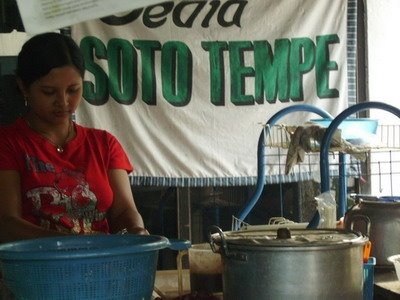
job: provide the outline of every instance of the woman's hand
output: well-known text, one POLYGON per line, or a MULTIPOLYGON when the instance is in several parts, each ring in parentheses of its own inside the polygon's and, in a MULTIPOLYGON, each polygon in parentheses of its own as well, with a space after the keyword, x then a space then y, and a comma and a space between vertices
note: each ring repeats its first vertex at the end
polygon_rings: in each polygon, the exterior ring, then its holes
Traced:
POLYGON ((140 235, 149 235, 149 234, 148 230, 142 227, 134 227, 131 229, 127 231, 130 233, 140 235))
POLYGON ((136 226, 138 227, 134 227, 129 230, 126 228, 123 229, 117 232, 117 234, 123 235, 126 234, 131 233, 129 234, 145 235, 149 235, 149 232, 145 228, 136 226))

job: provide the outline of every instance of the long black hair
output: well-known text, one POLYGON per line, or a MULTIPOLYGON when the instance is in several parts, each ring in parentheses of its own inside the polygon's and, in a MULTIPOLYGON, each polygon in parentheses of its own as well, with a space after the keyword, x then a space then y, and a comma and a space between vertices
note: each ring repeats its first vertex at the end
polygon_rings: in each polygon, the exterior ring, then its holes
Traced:
POLYGON ((17 62, 16 75, 26 87, 29 87, 33 82, 49 73, 54 68, 66 66, 75 66, 83 79, 85 69, 83 57, 79 47, 71 37, 61 34, 53 32, 49 32, 33 36, 23 46, 17 58, 17 62))

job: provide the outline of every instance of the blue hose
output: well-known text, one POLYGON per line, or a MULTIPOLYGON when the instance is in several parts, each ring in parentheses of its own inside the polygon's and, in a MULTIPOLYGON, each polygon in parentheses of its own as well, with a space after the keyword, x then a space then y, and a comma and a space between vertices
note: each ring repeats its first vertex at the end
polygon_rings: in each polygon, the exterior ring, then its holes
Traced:
MULTIPOLYGON (((253 194, 238 215, 238 219, 242 221, 245 219, 258 201, 264 188, 265 182, 265 172, 266 159, 264 141, 265 136, 263 130, 260 135, 258 142, 257 155, 257 179, 256 188, 253 194)), ((274 114, 266 123, 267 126, 271 127, 275 125, 278 120, 289 113, 302 111, 314 113, 324 118, 333 119, 333 117, 327 112, 317 107, 311 105, 305 104, 299 104, 290 106, 283 109, 274 114)), ((233 230, 237 230, 240 228, 233 228, 233 230)), ((269 132, 267 130, 267 135, 269 132)))
MULTIPOLYGON (((384 103, 371 101, 373 102, 367 102, 359 103, 347 108, 334 119, 332 121, 326 130, 321 142, 320 155, 320 166, 321 188, 321 193, 327 192, 330 190, 329 173, 329 151, 331 139, 335 131, 339 126, 341 122, 351 115, 357 112, 366 110, 372 108, 378 109, 385 110, 392 113, 400 118, 400 110, 394 106, 384 103)), ((317 211, 314 216, 308 225, 308 228, 317 228, 319 221, 319 215, 317 211)), ((346 201, 346 198, 341 200, 346 201)))

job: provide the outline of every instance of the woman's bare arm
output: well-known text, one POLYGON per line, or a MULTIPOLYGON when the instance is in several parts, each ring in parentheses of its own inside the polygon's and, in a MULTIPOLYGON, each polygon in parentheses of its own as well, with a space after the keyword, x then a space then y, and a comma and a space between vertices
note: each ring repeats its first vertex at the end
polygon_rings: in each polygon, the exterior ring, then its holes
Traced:
POLYGON ((145 229, 142 217, 138 211, 135 204, 130 185, 128 176, 126 171, 121 169, 113 169, 108 171, 109 181, 114 194, 113 204, 108 214, 108 218, 110 226, 111 233, 116 233, 126 228, 129 233, 140 234, 148 234, 148 231, 145 229))

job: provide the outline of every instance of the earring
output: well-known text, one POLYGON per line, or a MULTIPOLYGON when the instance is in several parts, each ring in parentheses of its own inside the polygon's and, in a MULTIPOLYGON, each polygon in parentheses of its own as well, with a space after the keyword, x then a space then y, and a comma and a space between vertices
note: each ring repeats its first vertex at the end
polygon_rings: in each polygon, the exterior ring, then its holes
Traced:
POLYGON ((26 95, 24 95, 24 106, 27 107, 28 107, 28 99, 26 95))

